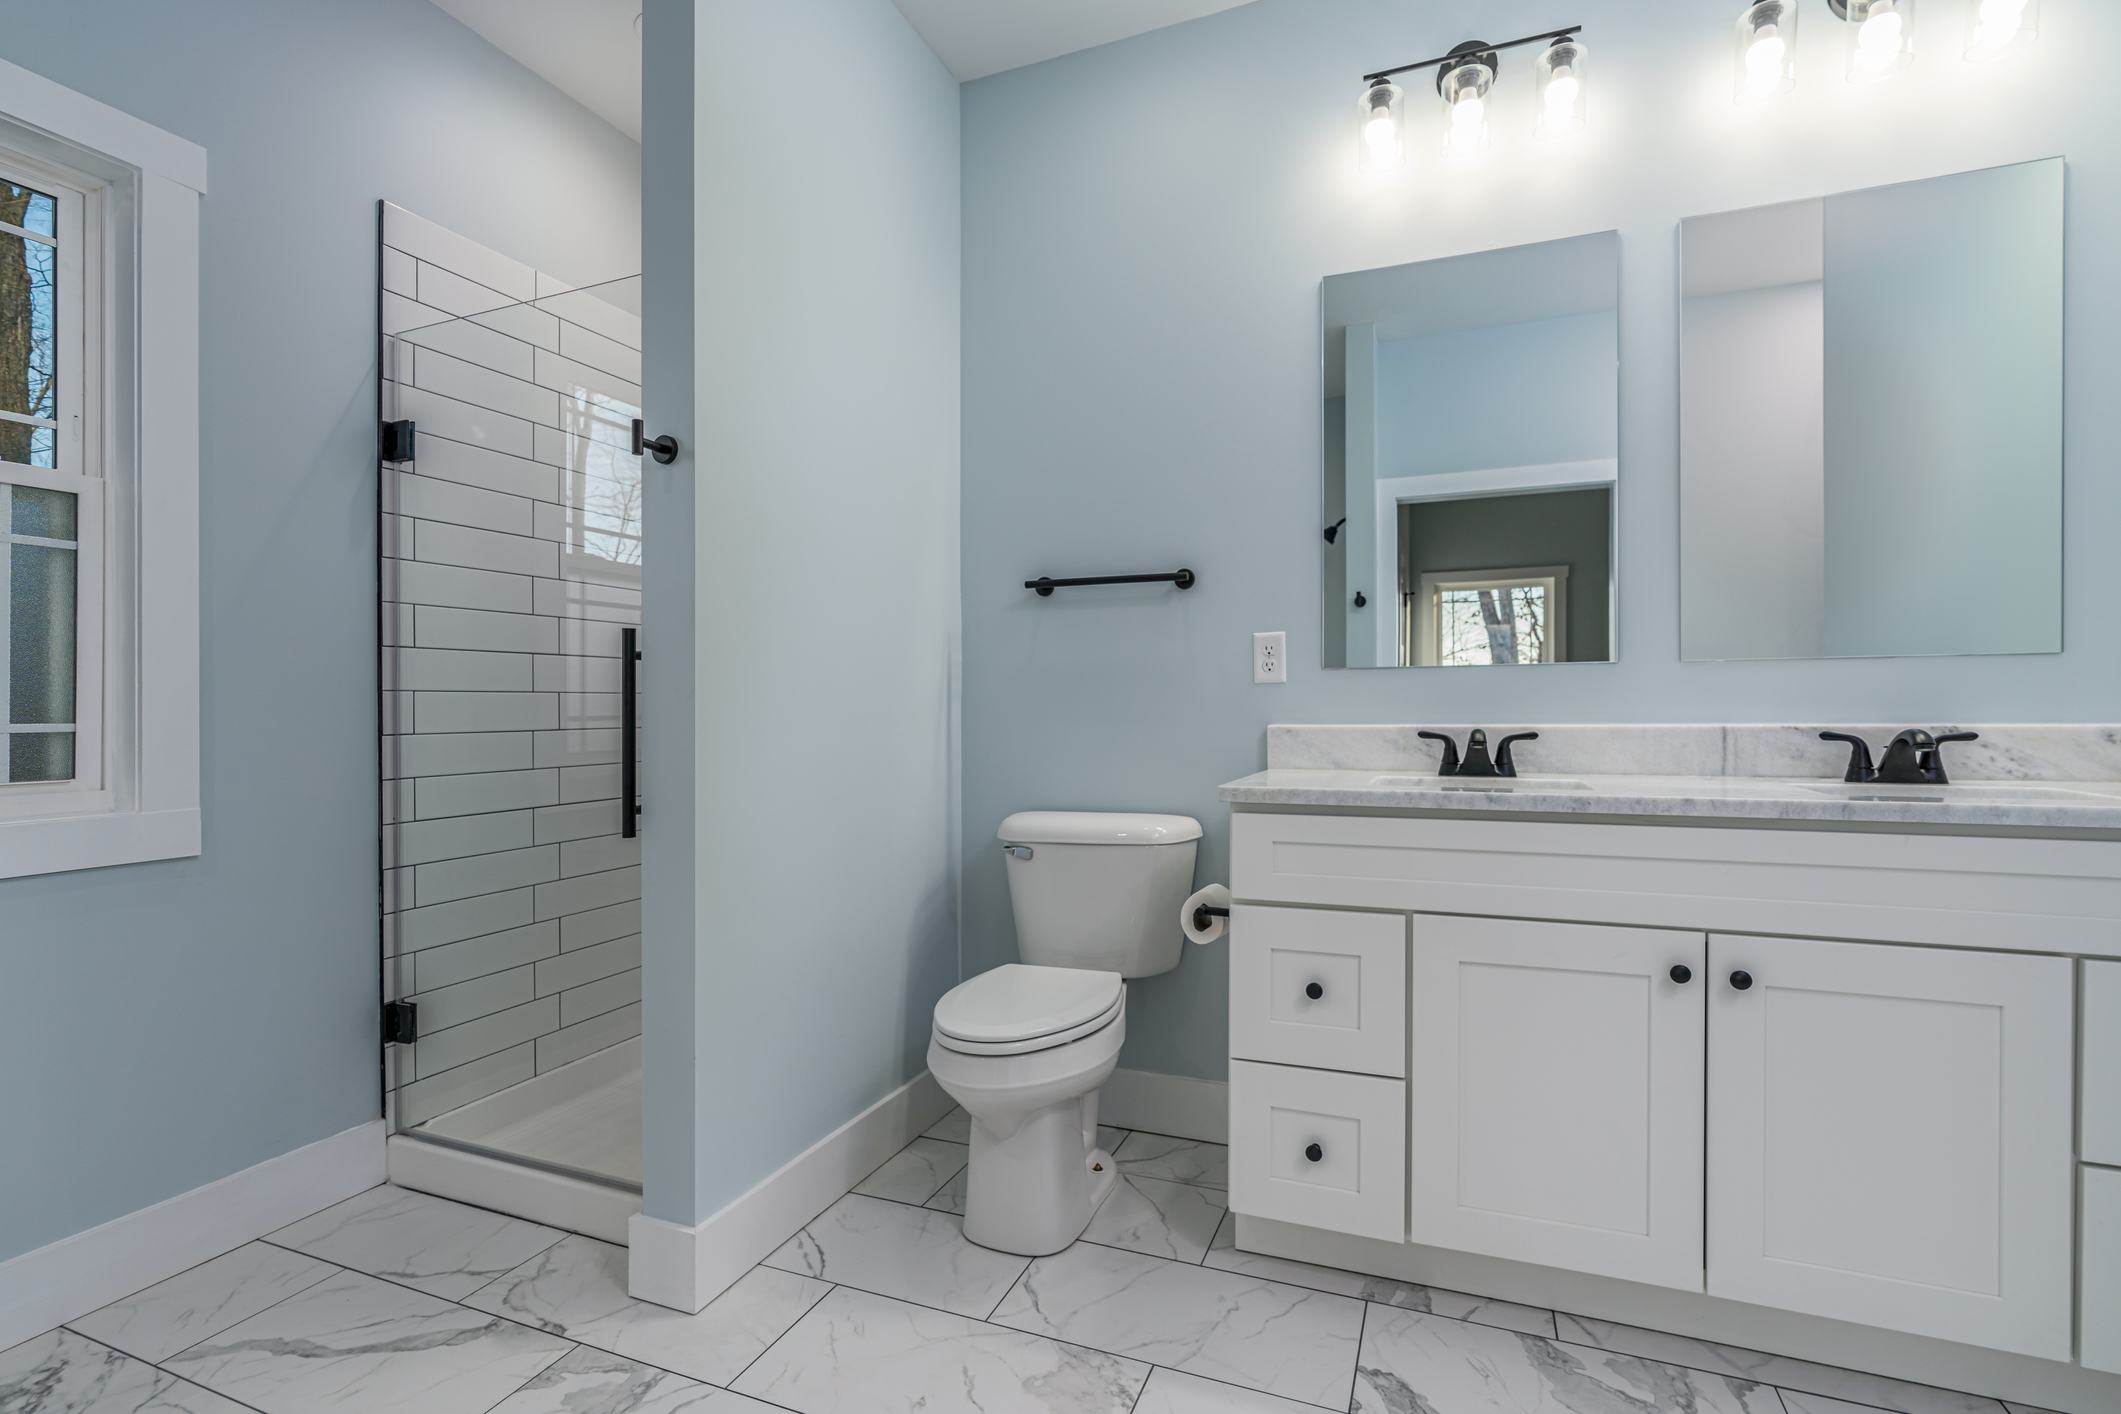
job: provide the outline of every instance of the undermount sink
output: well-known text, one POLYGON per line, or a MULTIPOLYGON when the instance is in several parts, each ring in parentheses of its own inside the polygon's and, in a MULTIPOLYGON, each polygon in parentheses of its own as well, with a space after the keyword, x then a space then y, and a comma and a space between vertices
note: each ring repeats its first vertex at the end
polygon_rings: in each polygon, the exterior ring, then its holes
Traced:
POLYGON ((1379 775, 1369 783, 1374 789, 1413 789, 1458 792, 1504 793, 1521 792, 1538 793, 1588 791, 1592 786, 1581 780, 1553 777, 1487 778, 1481 777, 1447 777, 1400 775, 1379 775))
POLYGON ((1989 801, 2001 804, 2064 801, 2092 801, 2106 798, 2093 793, 2064 787, 1999 783, 1958 783, 1941 786, 1912 784, 1904 785, 1873 783, 1800 783, 1803 789, 1820 795, 1849 800, 1879 802, 1944 802, 1950 800, 1969 802, 1989 801))

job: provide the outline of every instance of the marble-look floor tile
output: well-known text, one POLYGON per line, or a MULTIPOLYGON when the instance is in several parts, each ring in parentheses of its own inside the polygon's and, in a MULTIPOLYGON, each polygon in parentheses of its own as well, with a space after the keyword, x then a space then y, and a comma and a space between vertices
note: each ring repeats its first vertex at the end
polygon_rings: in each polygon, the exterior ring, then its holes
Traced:
POLYGON ((852 1194, 840 1200, 765 1260, 768 1266, 976 1317, 985 1317, 1028 1265, 1027 1259, 976 1246, 963 1236, 960 1217, 852 1194))
POLYGON ((1557 1333, 1554 1313, 1547 1309, 1243 1251, 1235 1246, 1236 1218, 1233 1213, 1223 1221, 1204 1260, 1206 1266, 1326 1291, 1379 1304, 1420 1311, 1524 1333, 1552 1337, 1557 1333))
POLYGON ((167 1360, 166 1369, 269 1414, 310 1414, 341 1409, 370 1414, 482 1414, 570 1350, 569 1343, 527 1327, 358 1273, 342 1272, 167 1360))
POLYGON ((1327 1293, 1080 1242, 1064 1252, 1035 1261, 992 1318, 998 1324, 1314 1404, 1343 1409, 1349 1397, 1364 1309, 1360 1302, 1327 1293))
POLYGON ((0 1353, 0 1410, 10 1414, 250 1414, 235 1402, 70 1331, 58 1329, 0 1353))
POLYGON ((969 1114, 960 1107, 952 1109, 935 1124, 925 1131, 923 1137, 938 1139, 956 1143, 969 1144, 971 1122, 969 1114))
POLYGON ((923 1137, 916 1139, 873 1172, 851 1191, 859 1194, 919 1205, 925 1203, 947 1182, 965 1168, 969 1149, 965 1144, 923 1137))
POLYGON ((1787 1414, 1879 1414, 1874 1408, 1828 1397, 1787 1390, 1779 1391, 1787 1414))
POLYGON ((580 1346, 501 1403, 490 1414, 773 1414, 771 1407, 754 1400, 602 1351, 580 1346))
POLYGON ((1096 1127, 1095 1138, 1096 1146, 1109 1154, 1122 1142, 1127 1138, 1131 1131, 1113 1126, 1100 1124, 1096 1127))
POLYGON ((1396 1308, 1371 1307, 1365 1328, 1351 1414, 1522 1414, 1528 1410, 1599 1414, 1611 1410, 1654 1411, 1658 1414, 1783 1414, 1776 1391, 1766 1386, 1617 1353, 1563 1345, 1550 1340, 1396 1308))
POLYGON ((1127 1414, 1142 1387, 1149 1368, 1137 1362, 842 1287, 835 1290, 735 1382, 734 1389, 805 1414, 1127 1414))
POLYGON ((317 1259, 261 1242, 251 1242, 69 1323, 79 1333, 153 1364, 231 1326, 334 1274, 339 1269, 317 1259))
POLYGON ((1228 1210, 1226 1195, 1220 1190, 1123 1174, 1096 1212, 1083 1236, 1084 1240, 1183 1262, 1199 1262, 1228 1210))
POLYGON ((934 1210, 962 1215, 964 1211, 969 1170, 962 1170, 931 1197, 923 1206, 934 1210))
POLYGON ((1154 1369, 1132 1414, 1315 1414, 1315 1407, 1256 1391, 1163 1368, 1154 1369))
POLYGON ((1838 1398, 1902 1414, 2000 1414, 2001 1404, 1996 1400, 1681 1336, 1561 1313, 1557 1316, 1560 1340, 1778 1386, 1790 1390, 1838 1398))
POLYGON ((468 1298, 465 1304, 572 1340, 709 1383, 725 1384, 785 1332, 830 1289, 828 1284, 785 1271, 755 1268, 695 1315, 632 1299, 627 1290, 627 1249, 574 1234, 468 1298))
POLYGON ((268 1235, 270 1242, 454 1301, 463 1298, 562 1238, 557 1230, 390 1185, 382 1185, 268 1235))
POLYGON ((1222 1188, 1228 1188, 1228 1146, 1147 1133, 1133 1130, 1113 1153, 1116 1164, 1127 1175, 1222 1188))

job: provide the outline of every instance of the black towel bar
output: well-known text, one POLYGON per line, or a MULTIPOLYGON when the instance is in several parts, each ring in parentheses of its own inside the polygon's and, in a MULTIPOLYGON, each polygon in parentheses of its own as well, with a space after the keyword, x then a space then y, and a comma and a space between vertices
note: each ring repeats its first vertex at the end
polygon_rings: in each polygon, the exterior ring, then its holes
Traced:
POLYGON ((1058 588, 1129 584, 1170 583, 1182 590, 1189 589, 1197 582, 1197 576, 1189 569, 1183 568, 1174 572, 1143 574, 1064 578, 1042 577, 1024 581, 1024 588, 1034 590, 1040 597, 1048 597, 1058 588))

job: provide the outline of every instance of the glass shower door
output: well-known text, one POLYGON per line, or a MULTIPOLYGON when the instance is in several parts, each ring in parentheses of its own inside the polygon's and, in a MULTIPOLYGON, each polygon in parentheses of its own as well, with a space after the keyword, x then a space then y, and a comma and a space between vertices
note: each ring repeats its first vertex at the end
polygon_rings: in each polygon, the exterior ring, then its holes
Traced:
POLYGON ((631 792, 633 644, 641 616, 641 458, 631 450, 640 400, 640 282, 637 278, 515 301, 420 261, 415 289, 453 312, 385 291, 381 413, 386 424, 411 423, 410 448, 387 445, 379 499, 385 989, 405 1038, 386 1047, 385 1085, 395 1130, 621 1186, 639 1186, 640 860, 631 792))

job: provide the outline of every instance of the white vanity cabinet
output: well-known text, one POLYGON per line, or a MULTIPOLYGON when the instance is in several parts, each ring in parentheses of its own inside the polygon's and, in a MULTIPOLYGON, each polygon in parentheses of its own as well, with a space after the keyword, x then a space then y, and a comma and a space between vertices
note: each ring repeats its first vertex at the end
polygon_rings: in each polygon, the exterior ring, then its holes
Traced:
POLYGON ((1409 1074, 1411 1238, 1414 1242, 1694 1290, 1702 1289, 1705 937, 1699 933, 1486 918, 1415 915, 1412 934, 1409 1074))
POLYGON ((1712 1294, 2057 1359, 2070 1358, 2073 964, 2065 958, 1720 934, 1710 940, 1707 1273, 1712 1294))
MULTIPOLYGON (((1322 1241, 1263 1226, 1274 1255, 1373 1267, 1382 1274, 1429 1280, 1416 1253, 1472 1254, 2053 1360, 2076 1359, 2076 960, 2121 938, 2121 874, 2102 852, 2084 878, 2064 880, 2089 842, 1252 811, 1233 817, 1231 1206, 1240 1218, 1315 1230, 1322 1241), (1322 976, 1337 1008, 1307 1015, 1300 988, 1322 976), (1331 1176, 1297 1156, 1330 1129, 1331 1176), (1380 1115, 1393 1096, 1405 1099, 1403 1134, 1380 1115), (1399 1244, 1354 1250, 1329 1233, 1399 1244)), ((2099 1187, 2101 1226, 2085 1228, 2084 1351, 2121 1364, 2121 1192, 2099 1187)), ((2116 1128, 2086 1115, 2087 1148, 2116 1128)))

